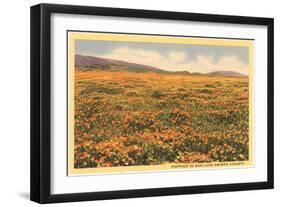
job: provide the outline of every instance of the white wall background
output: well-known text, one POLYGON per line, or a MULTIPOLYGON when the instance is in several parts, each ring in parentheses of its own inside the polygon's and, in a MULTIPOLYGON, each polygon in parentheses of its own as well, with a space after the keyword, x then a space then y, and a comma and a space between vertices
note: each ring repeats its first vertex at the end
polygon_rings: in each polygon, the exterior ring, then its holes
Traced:
POLYGON ((251 1, 239 0, 232 1, 218 0, 206 1, 208 0, 158 0, 142 0, 138 1, 128 0, 82 0, 78 1, 72 0, 67 1, 59 0, 40 1, 36 0, 25 1, 17 0, 10 0, 1 2, 0 21, 1 28, 0 37, 0 50, 1 56, 0 79, 0 91, 1 95, 0 108, 0 170, 0 206, 36 206, 37 204, 29 201, 29 119, 29 100, 30 96, 29 91, 29 6, 42 2, 47 3, 78 4, 85 5, 118 7, 142 9, 167 10, 188 12, 211 13, 235 15, 271 17, 275 18, 275 129, 275 190, 266 190, 220 193, 176 196, 146 198, 128 199, 109 201, 101 201, 89 202, 56 204, 51 206, 149 206, 153 205, 166 206, 178 205, 201 206, 253 206, 257 205, 264 206, 281 202, 281 181, 280 177, 281 165, 281 154, 277 147, 281 144, 279 139, 281 132, 281 110, 280 112, 281 98, 278 93, 281 89, 281 60, 278 58, 281 54, 281 24, 280 1, 276 0, 251 1))

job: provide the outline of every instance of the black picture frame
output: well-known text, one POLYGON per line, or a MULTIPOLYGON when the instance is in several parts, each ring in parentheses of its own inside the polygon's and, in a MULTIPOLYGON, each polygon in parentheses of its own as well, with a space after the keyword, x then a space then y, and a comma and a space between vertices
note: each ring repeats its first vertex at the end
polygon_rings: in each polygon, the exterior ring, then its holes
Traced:
POLYGON ((274 123, 274 72, 273 68, 274 44, 274 20, 270 18, 203 14, 161 11, 111 8, 80 6, 48 4, 40 4, 31 7, 31 85, 31 147, 30 158, 31 162, 30 187, 30 200, 40 203, 46 203, 114 199, 153 196, 159 196, 187 194, 249 190, 262 189, 272 189, 274 185, 274 149, 273 145, 274 123), (267 26, 267 57, 268 61, 267 68, 268 79, 267 86, 267 115, 267 182, 255 182, 232 184, 206 185, 200 186, 174 187, 164 188, 144 189, 98 192, 94 192, 67 194, 50 194, 51 184, 51 176, 50 178, 51 162, 50 155, 51 145, 50 141, 51 119, 50 109, 51 105, 51 90, 50 51, 50 34, 51 30, 50 16, 54 13, 61 13, 121 17, 146 18, 172 20, 203 22, 211 22, 256 25, 262 25, 267 26))

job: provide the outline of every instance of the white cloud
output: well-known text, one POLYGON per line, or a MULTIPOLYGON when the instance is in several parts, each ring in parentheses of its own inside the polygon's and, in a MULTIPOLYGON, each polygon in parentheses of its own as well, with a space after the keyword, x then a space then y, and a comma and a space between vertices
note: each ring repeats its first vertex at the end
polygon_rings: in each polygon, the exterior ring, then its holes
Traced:
POLYGON ((174 62, 181 64, 185 62, 187 58, 185 53, 176 51, 173 51, 169 53, 169 59, 170 59, 174 62))
POLYGON ((205 73, 215 71, 234 71, 239 72, 244 74, 248 74, 248 66, 239 60, 236 56, 232 55, 228 56, 223 56, 216 61, 212 56, 207 56, 200 54, 194 59, 192 60, 189 59, 186 53, 178 51, 172 51, 167 54, 169 55, 163 55, 157 51, 153 50, 134 49, 127 47, 118 47, 112 51, 112 52, 102 56, 98 55, 101 57, 121 60, 129 62, 143 64, 152 66, 171 71, 182 71, 187 70, 191 72, 198 72, 205 73))

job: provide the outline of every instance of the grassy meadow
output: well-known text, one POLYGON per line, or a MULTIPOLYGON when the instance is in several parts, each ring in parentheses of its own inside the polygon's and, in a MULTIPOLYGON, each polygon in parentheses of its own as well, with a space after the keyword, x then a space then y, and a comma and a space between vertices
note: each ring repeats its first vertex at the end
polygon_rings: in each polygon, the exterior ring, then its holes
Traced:
POLYGON ((168 163, 191 163, 237 161, 245 161, 249 159, 249 78, 240 78, 181 75, 163 74, 151 72, 136 73, 132 72, 103 70, 85 71, 75 69, 75 149, 74 168, 83 168, 146 165, 158 165, 168 163))

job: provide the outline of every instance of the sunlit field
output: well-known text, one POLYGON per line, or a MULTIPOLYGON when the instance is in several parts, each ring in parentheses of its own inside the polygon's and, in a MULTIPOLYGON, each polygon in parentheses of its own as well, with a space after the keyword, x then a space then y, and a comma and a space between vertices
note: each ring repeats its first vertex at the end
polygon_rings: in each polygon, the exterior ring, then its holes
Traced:
POLYGON ((163 74, 151 72, 140 73, 121 71, 104 71, 100 70, 90 71, 75 70, 75 149, 74 168, 81 168, 146 165, 157 165, 169 163, 195 163, 235 161, 245 161, 249 159, 249 95, 248 78, 213 77, 205 76, 163 74))

